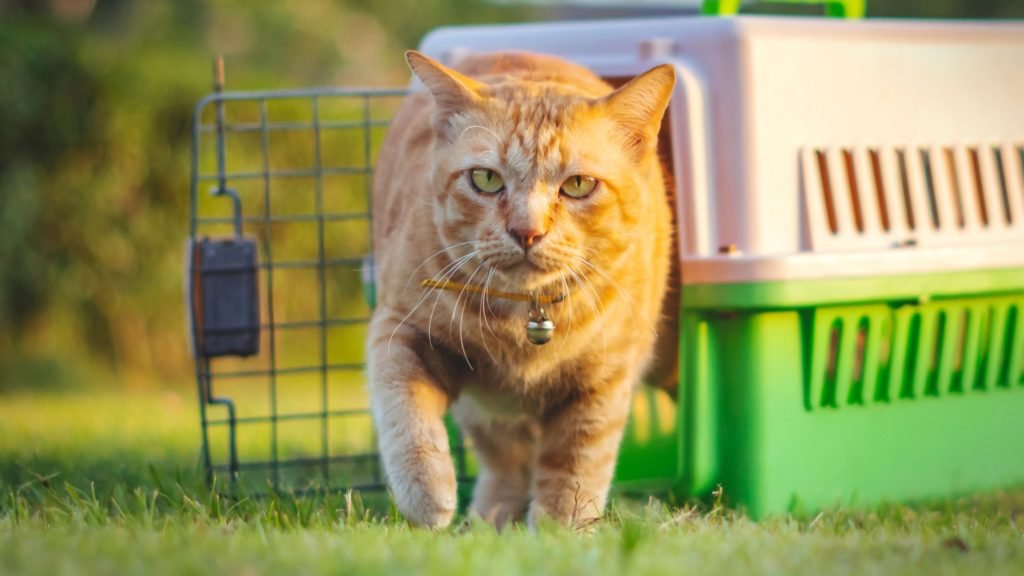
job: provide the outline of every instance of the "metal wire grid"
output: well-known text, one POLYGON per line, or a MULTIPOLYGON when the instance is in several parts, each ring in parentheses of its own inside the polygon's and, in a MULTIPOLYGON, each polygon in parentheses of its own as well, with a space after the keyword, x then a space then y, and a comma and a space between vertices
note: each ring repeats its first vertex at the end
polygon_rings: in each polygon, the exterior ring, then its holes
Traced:
MULTIPOLYGON (((328 331, 340 327, 361 327, 368 323, 368 309, 353 317, 331 317, 327 305, 334 286, 328 276, 332 270, 360 271, 365 259, 357 256, 330 257, 326 225, 339 222, 363 224, 367 253, 372 253, 370 230, 373 157, 391 117, 387 114, 405 94, 404 90, 313 89, 251 92, 215 92, 199 102, 194 110, 191 191, 190 238, 194 242, 238 223, 233 216, 219 215, 210 205, 227 206, 225 200, 209 200, 200 188, 209 183, 213 195, 226 193, 232 185, 257 184, 241 195, 240 225, 259 245, 258 275, 261 302, 260 351, 257 357, 246 360, 206 357, 195 343, 218 329, 204 327, 191 306, 196 381, 199 395, 203 463, 208 484, 227 482, 229 491, 251 493, 282 489, 290 491, 352 489, 374 491, 385 487, 374 437, 361 444, 339 442, 331 427, 345 431, 343 421, 361 419, 370 427, 365 397, 360 406, 332 406, 331 375, 343 372, 351 390, 362 390, 363 361, 331 361, 328 331), (307 300, 310 294, 275 291, 275 276, 294 270, 315 271, 315 317, 288 321, 275 317, 275 309, 288 302, 307 300), (309 181, 313 197, 312 213, 283 213, 275 207, 282 181, 309 181), (301 226, 303 238, 316 237, 305 257, 284 257, 274 253, 280 241, 273 228, 280 225, 301 226), (282 346, 297 332, 311 329, 319 333, 314 361, 283 362, 282 346), (315 448, 291 450, 281 444, 281 427, 293 422, 319 424, 315 448), (272 141, 280 134, 289 135, 283 151, 287 154, 289 144, 307 140, 312 149, 308 166, 277 166, 282 147, 272 141), (325 135, 344 132, 347 151, 361 146, 361 153, 347 154, 351 161, 340 166, 324 160, 325 135), (284 377, 311 377, 317 393, 305 396, 298 410, 294 401, 285 409, 281 401, 291 385, 284 377), (265 386, 265 403, 240 415, 236 400, 258 394, 259 381, 265 386), (333 176, 359 176, 363 186, 325 187, 325 178, 333 176), (327 207, 332 194, 346 195, 341 204, 351 208, 332 212, 327 207), (239 444, 263 445, 262 458, 242 453, 239 444), (231 169, 240 157, 257 158, 255 169, 231 169), (248 145, 228 144, 233 134, 253 136, 248 145), (235 386, 234 393, 215 392, 233 381, 245 381, 245 389, 235 386), (273 106, 286 111, 287 119, 274 119, 273 106), (338 118, 326 118, 325 107, 342 111, 338 118), (309 118, 298 118, 304 108, 309 118)), ((466 452, 456 430, 449 426, 458 475, 467 478, 466 452)), ((363 342, 348 343, 362 351, 363 342)))

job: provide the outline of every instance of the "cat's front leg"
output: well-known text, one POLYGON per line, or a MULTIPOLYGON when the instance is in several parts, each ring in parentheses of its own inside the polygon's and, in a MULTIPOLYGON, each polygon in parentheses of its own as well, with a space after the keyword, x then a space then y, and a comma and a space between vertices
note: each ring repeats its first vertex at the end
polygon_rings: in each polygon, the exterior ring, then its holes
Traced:
POLYGON ((370 325, 368 359, 370 401, 383 462, 397 507, 411 523, 429 527, 443 527, 449 524, 456 508, 456 478, 443 417, 450 401, 449 395, 416 352, 419 336, 414 329, 404 326, 398 328, 401 318, 396 312, 378 308, 370 325))
POLYGON ((627 421, 632 383, 621 380, 619 384, 587 394, 562 407, 544 421, 533 481, 532 492, 533 499, 529 511, 529 524, 534 526, 539 517, 545 516, 563 524, 579 526, 598 518, 603 514, 623 432, 627 421))
POLYGON ((523 520, 530 500, 530 479, 540 428, 535 420, 527 416, 494 416, 465 393, 452 409, 452 413, 466 437, 471 440, 478 463, 478 474, 470 507, 470 511, 491 522, 499 531, 511 522, 523 520))

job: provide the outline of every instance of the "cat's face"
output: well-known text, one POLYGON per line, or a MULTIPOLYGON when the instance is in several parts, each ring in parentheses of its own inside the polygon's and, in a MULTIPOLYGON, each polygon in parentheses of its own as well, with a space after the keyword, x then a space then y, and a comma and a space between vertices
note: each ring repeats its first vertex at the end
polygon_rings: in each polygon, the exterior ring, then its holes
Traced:
POLYGON ((507 81, 487 86, 428 61, 413 67, 434 95, 438 107, 432 183, 434 222, 445 247, 463 243, 477 252, 464 270, 475 275, 469 282, 525 290, 551 286, 558 290, 580 283, 580 279, 606 268, 606 262, 622 253, 643 222, 642 212, 650 202, 664 201, 661 190, 648 191, 643 184, 649 180, 657 131, 672 85, 671 70, 656 69, 609 96, 588 96, 569 83, 507 81))
POLYGON ((531 98, 513 95, 487 100, 451 119, 452 141, 442 140, 435 147, 435 223, 447 244, 475 241, 482 270, 488 273, 492 266, 498 279, 530 289, 559 280, 569 274, 588 274, 586 266, 598 252, 606 252, 616 231, 625 231, 631 206, 624 206, 634 185, 635 166, 616 142, 612 127, 594 114, 589 102, 552 93, 531 98))

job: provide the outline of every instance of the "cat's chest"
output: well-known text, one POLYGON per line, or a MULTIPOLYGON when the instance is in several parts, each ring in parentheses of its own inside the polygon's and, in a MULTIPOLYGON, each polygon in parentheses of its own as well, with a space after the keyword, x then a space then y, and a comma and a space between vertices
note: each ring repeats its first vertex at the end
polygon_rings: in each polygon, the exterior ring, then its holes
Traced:
POLYGON ((515 348, 511 350, 503 350, 497 345, 488 353, 471 346, 467 348, 468 358, 472 365, 470 370, 466 357, 459 348, 447 352, 448 375, 453 379, 453 388, 459 390, 459 403, 467 403, 492 416, 537 416, 543 413, 546 407, 559 402, 564 395, 585 384, 586 377, 575 360, 560 358, 555 348, 515 348))
POLYGON ((540 417, 550 405, 559 403, 565 394, 580 384, 570 377, 565 377, 558 371, 549 371, 539 378, 531 380, 523 378, 515 368, 501 368, 481 369, 479 366, 475 372, 462 378, 458 403, 472 405, 475 409, 494 417, 540 417))
POLYGON ((507 389, 485 384, 478 381, 470 381, 465 384, 457 401, 461 405, 476 412, 499 418, 512 418, 536 415, 540 408, 537 403, 520 393, 507 389))

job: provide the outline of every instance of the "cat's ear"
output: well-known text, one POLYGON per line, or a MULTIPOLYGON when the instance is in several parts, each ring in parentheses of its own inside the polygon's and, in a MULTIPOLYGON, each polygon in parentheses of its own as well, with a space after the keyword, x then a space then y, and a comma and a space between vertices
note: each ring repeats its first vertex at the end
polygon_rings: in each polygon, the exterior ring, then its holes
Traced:
POLYGON ((675 70, 671 65, 663 64, 651 69, 628 82, 603 99, 603 103, 611 116, 623 131, 628 147, 640 151, 654 145, 665 112, 669 103, 676 80, 675 70))
POLYGON ((480 91, 486 86, 480 82, 453 70, 417 51, 410 50, 405 53, 406 60, 411 70, 434 97, 440 120, 469 106, 481 99, 480 91))

